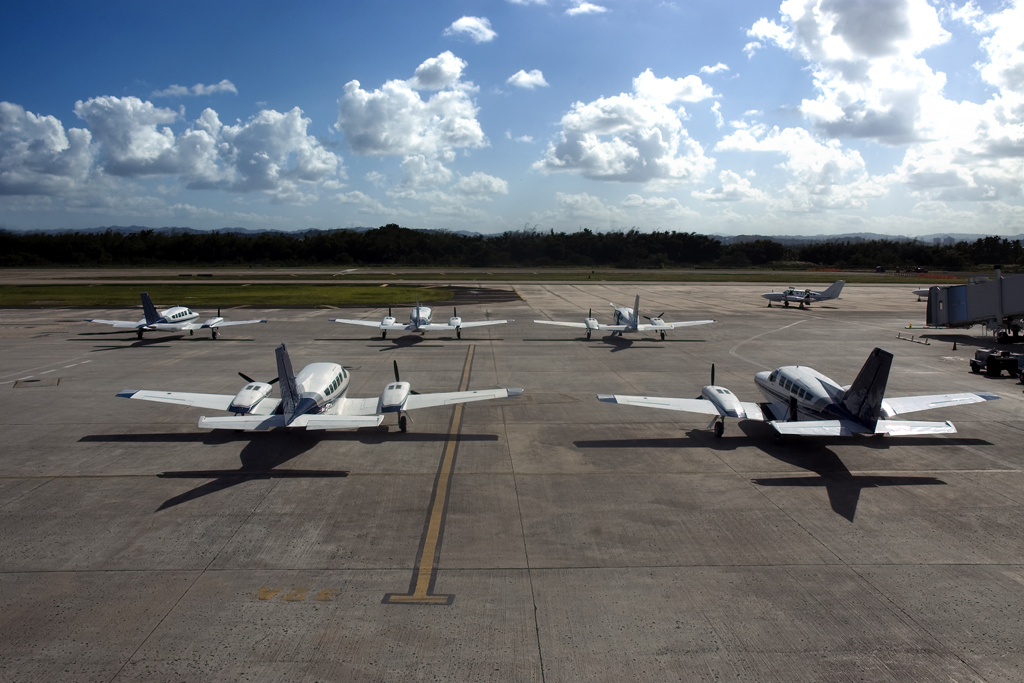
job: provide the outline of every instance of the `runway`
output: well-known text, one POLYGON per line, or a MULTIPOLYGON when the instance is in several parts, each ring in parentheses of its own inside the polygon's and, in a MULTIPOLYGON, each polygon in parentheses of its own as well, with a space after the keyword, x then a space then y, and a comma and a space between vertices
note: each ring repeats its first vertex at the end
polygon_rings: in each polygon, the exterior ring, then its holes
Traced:
MULTIPOLYGON (((1015 380, 970 374, 964 333, 904 329, 924 322, 924 308, 907 286, 847 285, 840 299, 801 309, 764 306, 761 284, 512 284, 522 300, 458 304, 463 319, 515 318, 512 325, 383 339, 372 331, 330 323, 331 310, 244 309, 269 324, 225 329, 221 338, 149 332, 144 339, 78 320, 123 317, 125 309, 0 310, 0 644, 0 679, 16 681, 346 680, 597 681, 792 681, 1024 681, 1024 448, 1024 395, 1015 380), (702 416, 599 403, 598 392, 698 397, 715 363, 717 381, 746 401, 761 401, 752 374, 786 364, 808 365, 847 385, 876 345, 895 354, 887 396, 989 390, 1003 400, 918 414, 929 420, 952 420, 957 435, 776 441, 766 424, 728 420, 724 438, 715 439, 702 416), (233 393, 244 385, 237 372, 265 381, 277 375, 273 348, 283 341, 295 365, 328 360, 349 366, 354 397, 376 396, 393 377, 392 360, 419 392, 523 386, 522 398, 416 411, 405 435, 390 417, 381 428, 356 432, 247 434, 200 431, 195 425, 203 410, 115 398, 123 388, 233 393), (639 292, 643 314, 674 320, 715 318, 716 324, 621 338, 533 324, 532 319, 611 321, 610 301, 628 306, 639 292), (928 346, 896 340, 897 333, 929 339, 928 346)), ((347 309, 349 317, 382 317, 387 309, 347 309)))

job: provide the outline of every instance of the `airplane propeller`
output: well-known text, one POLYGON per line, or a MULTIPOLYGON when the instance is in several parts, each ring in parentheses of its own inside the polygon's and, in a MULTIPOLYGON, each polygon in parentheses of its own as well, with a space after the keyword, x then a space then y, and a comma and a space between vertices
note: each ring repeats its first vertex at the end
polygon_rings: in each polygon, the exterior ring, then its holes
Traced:
MULTIPOLYGON (((238 372, 238 375, 248 382, 251 383, 258 382, 255 380, 245 374, 241 372, 238 372)), ((266 383, 271 385, 279 381, 278 376, 266 383)))
MULTIPOLYGON (((394 374, 396 382, 401 382, 398 367, 397 360, 394 360, 394 374)), ((417 395, 420 393, 410 389, 409 393, 417 395)))
POLYGON ((712 364, 711 369, 711 385, 715 385, 715 366, 716 365, 712 364))
POLYGON ((654 317, 648 316, 643 316, 646 320, 651 320, 655 318, 661 319, 665 315, 664 311, 663 313, 657 316, 652 316, 654 317))

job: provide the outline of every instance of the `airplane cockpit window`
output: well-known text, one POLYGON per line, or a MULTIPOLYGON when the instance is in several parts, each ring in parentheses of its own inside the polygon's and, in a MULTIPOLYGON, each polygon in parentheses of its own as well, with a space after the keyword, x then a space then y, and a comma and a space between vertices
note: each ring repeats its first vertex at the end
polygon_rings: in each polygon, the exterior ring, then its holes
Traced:
POLYGON ((769 377, 769 382, 774 383, 778 374, 778 371, 773 371, 769 377))

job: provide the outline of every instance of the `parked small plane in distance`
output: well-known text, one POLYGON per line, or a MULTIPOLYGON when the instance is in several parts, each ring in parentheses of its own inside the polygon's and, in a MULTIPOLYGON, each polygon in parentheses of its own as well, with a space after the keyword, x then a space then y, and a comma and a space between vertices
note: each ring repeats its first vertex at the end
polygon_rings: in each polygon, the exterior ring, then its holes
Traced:
POLYGON ((520 396, 524 391, 520 388, 506 388, 420 394, 412 390, 409 383, 400 381, 397 360, 394 364, 395 381, 386 385, 379 397, 351 398, 347 396, 351 376, 346 368, 337 363, 319 362, 306 365, 297 375, 293 373, 290 356, 282 343, 276 350, 278 377, 268 382, 259 382, 239 372, 247 383, 237 394, 228 395, 141 390, 124 390, 118 393, 118 397, 229 411, 236 416, 198 418, 198 427, 204 429, 228 429, 242 431, 264 431, 279 427, 301 427, 308 430, 353 429, 380 425, 388 413, 395 413, 400 431, 407 431, 406 413, 411 410, 469 402, 520 396), (281 399, 269 397, 273 383, 280 381, 281 399))
POLYGON ((331 318, 331 322, 364 326, 378 328, 381 332, 381 339, 386 338, 388 331, 409 331, 413 332, 440 331, 454 331, 460 340, 462 328, 468 328, 502 324, 515 321, 511 319, 476 321, 463 322, 457 313, 457 308, 453 308, 453 315, 447 323, 432 323, 432 309, 418 303, 411 310, 409 323, 399 323, 392 315, 390 306, 387 315, 379 324, 371 320, 359 319, 345 319, 331 318))
POLYGON ((660 332, 660 338, 664 340, 668 331, 676 328, 708 324, 716 322, 715 320, 700 320, 676 322, 664 322, 662 318, 664 313, 656 317, 641 316, 650 323, 640 323, 639 307, 640 298, 638 294, 633 308, 617 306, 614 302, 610 304, 615 310, 614 323, 610 325, 599 323, 592 315, 592 308, 586 319, 582 322, 571 322, 540 320, 534 320, 535 323, 586 329, 586 337, 590 340, 593 330, 617 332, 620 337, 625 332, 639 332, 656 331, 660 332))
POLYGON ((912 290, 912 293, 918 297, 918 301, 923 300, 920 298, 929 296, 930 288, 921 288, 919 289, 912 290))
POLYGON ((839 436, 883 434, 900 436, 957 432, 952 423, 897 420, 889 419, 897 415, 944 407, 997 400, 999 395, 983 392, 883 398, 893 355, 875 347, 851 386, 842 387, 826 376, 807 366, 782 366, 773 371, 763 371, 755 374, 755 383, 768 402, 763 404, 741 402, 727 388, 714 385, 714 372, 712 368, 712 384, 703 387, 700 399, 668 398, 599 394, 598 401, 713 415, 710 427, 719 438, 724 432, 724 417, 731 417, 763 421, 767 420, 779 435, 808 436, 839 436))
POLYGON ((762 294, 762 297, 768 299, 768 307, 772 307, 772 302, 782 302, 787 308, 791 302, 799 303, 799 307, 803 308, 813 302, 823 301, 838 298, 845 284, 844 280, 837 280, 829 287, 825 291, 819 292, 808 289, 800 290, 791 287, 779 293, 774 292, 762 294))
POLYGON ((187 330, 191 336, 195 330, 211 328, 213 340, 218 337, 218 328, 235 325, 266 323, 266 319, 239 321, 226 321, 219 315, 200 324, 192 321, 198 320, 199 314, 186 307, 177 306, 158 312, 147 292, 143 292, 141 296, 144 318, 138 321, 126 321, 95 319, 86 319, 87 322, 111 325, 116 328, 126 328, 135 329, 138 339, 143 339, 144 332, 151 331, 178 332, 187 330))

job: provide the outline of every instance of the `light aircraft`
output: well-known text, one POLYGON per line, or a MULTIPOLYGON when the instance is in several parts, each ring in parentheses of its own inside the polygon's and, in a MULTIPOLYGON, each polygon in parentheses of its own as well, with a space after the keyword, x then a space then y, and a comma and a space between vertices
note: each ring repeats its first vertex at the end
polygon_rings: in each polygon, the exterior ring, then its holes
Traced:
POLYGON ((590 340, 593 330, 617 332, 620 336, 625 332, 636 332, 659 331, 661 339, 665 339, 666 331, 681 327, 707 324, 717 322, 713 320, 701 320, 677 322, 665 322, 661 319, 664 313, 656 317, 641 316, 649 321, 649 323, 640 323, 639 306, 640 298, 638 294, 633 308, 617 306, 614 302, 610 304, 615 310, 614 323, 610 325, 602 324, 592 317, 592 308, 584 322, 569 322, 542 320, 534 320, 535 323, 587 329, 586 336, 590 340))
POLYGON ((787 308, 791 302, 799 303, 799 307, 803 308, 813 302, 823 301, 838 298, 845 284, 844 280, 837 280, 829 287, 825 291, 819 292, 808 289, 800 290, 791 287, 779 293, 767 293, 760 295, 769 300, 768 307, 772 307, 772 302, 782 302, 787 308))
POLYGON ((379 324, 371 320, 359 319, 345 319, 331 318, 330 322, 358 325, 378 328, 381 332, 381 339, 386 338, 388 331, 419 331, 424 333, 428 331, 454 331, 460 340, 462 328, 468 328, 501 324, 515 321, 511 319, 503 320, 469 321, 464 323, 457 313, 457 308, 453 308, 453 315, 447 323, 432 323, 432 308, 420 305, 417 300, 416 306, 411 310, 409 323, 399 323, 392 315, 390 306, 387 315, 379 324))
POLYGON ((227 411, 236 415, 221 417, 199 417, 198 427, 204 429, 227 429, 243 431, 264 431, 278 427, 303 427, 308 430, 349 429, 379 426, 387 414, 394 413, 401 432, 407 431, 406 411, 423 408, 484 400, 520 396, 523 391, 521 387, 421 394, 412 390, 409 383, 400 381, 396 360, 394 365, 395 381, 387 385, 379 397, 350 398, 346 395, 351 380, 348 369, 337 363, 322 362, 307 364, 297 375, 293 373, 290 356, 282 343, 276 350, 278 377, 268 382, 259 382, 239 372, 247 383, 237 394, 229 395, 140 390, 122 390, 117 397, 136 399, 227 411), (280 380, 281 399, 269 397, 273 384, 280 380))
POLYGON ((261 323, 267 323, 266 319, 240 321, 226 321, 219 315, 201 323, 194 322, 200 315, 187 307, 177 306, 158 312, 147 292, 143 292, 141 296, 144 318, 138 321, 128 321, 93 319, 87 319, 86 322, 105 324, 118 328, 126 328, 135 329, 138 339, 143 339, 144 332, 151 331, 178 332, 187 330, 191 336, 195 330, 210 328, 212 332, 212 338, 216 339, 218 335, 218 328, 228 326, 261 323))
POLYGON ((929 297, 930 288, 921 288, 919 289, 912 290, 912 293, 918 297, 918 301, 921 301, 921 297, 929 297))
POLYGON ((613 395, 597 395, 598 401, 705 414, 714 416, 709 426, 719 438, 724 432, 724 417, 763 421, 767 420, 779 435, 808 436, 839 436, 885 434, 900 436, 957 432, 952 423, 897 420, 889 419, 897 415, 944 407, 997 400, 997 395, 986 392, 883 398, 893 355, 879 348, 874 348, 852 385, 843 387, 814 369, 804 366, 782 366, 773 371, 762 371, 755 375, 755 383, 768 402, 761 404, 740 401, 729 389, 714 384, 714 370, 712 366, 712 384, 703 387, 700 399, 613 395))

